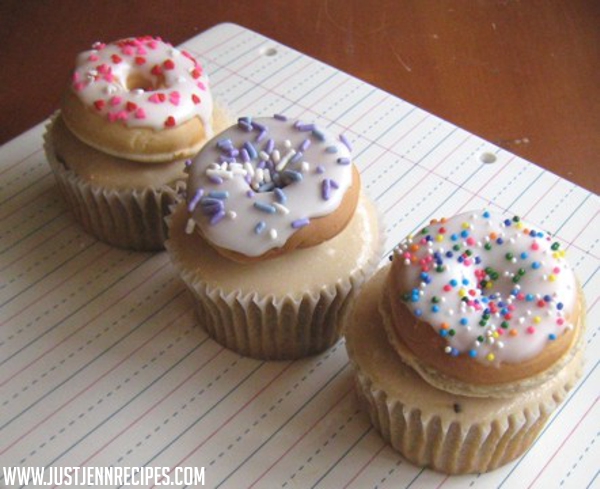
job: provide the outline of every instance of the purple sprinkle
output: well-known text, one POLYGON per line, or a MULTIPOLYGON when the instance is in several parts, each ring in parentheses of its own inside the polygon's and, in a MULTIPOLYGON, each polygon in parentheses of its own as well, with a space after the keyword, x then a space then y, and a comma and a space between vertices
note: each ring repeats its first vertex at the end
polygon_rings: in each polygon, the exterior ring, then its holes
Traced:
POLYGON ((303 179, 303 175, 300 172, 292 170, 284 170, 282 173, 283 177, 288 180, 295 182, 299 182, 303 179))
POLYGON ((235 157, 232 156, 220 155, 218 159, 220 163, 225 163, 223 162, 231 163, 236 161, 235 157))
POLYGON ((350 159, 346 157, 342 157, 337 159, 337 163, 341 165, 346 165, 350 164, 351 160, 350 159))
POLYGON ((307 225, 311 222, 310 221, 308 218, 301 218, 299 219, 293 220, 291 224, 292 228, 297 229, 298 229, 307 225))
POLYGON ((331 187, 330 180, 325 178, 322 182, 322 192, 321 192, 323 200, 329 200, 331 195, 331 187))
POLYGON ((204 188, 200 188, 195 191, 193 198, 190 201, 188 205, 188 210, 189 212, 193 212, 198 203, 202 197, 204 193, 204 188))
POLYGON ((271 214, 275 214, 276 213, 276 209, 273 205, 258 201, 254 202, 253 206, 258 210, 271 214))
POLYGON ((223 183, 223 178, 216 175, 212 175, 208 177, 209 181, 214 184, 219 185, 223 183))
POLYGON ((262 132, 266 130, 267 130, 266 126, 262 124, 256 122, 252 122, 251 124, 254 129, 259 131, 262 132))
POLYGON ((221 210, 214 214, 210 220, 210 224, 213 225, 214 225, 221 221, 225 216, 226 215, 224 210, 221 210))
POLYGON ((312 129, 312 135, 313 135, 319 140, 322 142, 325 141, 325 135, 322 131, 315 127, 316 128, 312 129))
POLYGON ((227 191, 211 191, 208 193, 208 197, 220 200, 225 200, 229 198, 229 192, 227 191))
POLYGON ((267 142, 265 149, 266 153, 271 154, 275 147, 275 142, 271 137, 267 142))
POLYGON ((315 129, 315 125, 311 123, 302 123, 299 121, 293 126, 298 130, 304 132, 314 131, 315 129))
POLYGON ((213 215, 219 212, 224 211, 224 205, 222 201, 217 199, 213 199, 203 198, 200 203, 202 209, 202 213, 206 215, 213 215))
POLYGON ((303 158, 303 154, 302 152, 298 152, 291 158, 290 163, 292 163, 293 164, 298 162, 303 158))
POLYGON ((186 159, 184 163, 186 167, 188 167, 192 164, 192 160, 190 159, 186 159))
POLYGON ((275 188, 274 191, 275 196, 277 201, 282 204, 286 202, 287 201, 287 197, 284 191, 280 188, 275 188))
POLYGON ((255 140, 256 142, 260 142, 264 140, 266 137, 268 133, 268 131, 266 130, 262 130, 258 135, 255 140))
POLYGON ((325 151, 330 154, 334 154, 338 152, 338 148, 335 146, 330 146, 326 147, 325 151))
POLYGON ((257 163, 256 168, 259 169, 264 169, 266 166, 266 162, 263 160, 261 160, 257 163))
POLYGON ((222 139, 218 141, 217 142, 217 147, 220 149, 226 149, 232 147, 233 145, 232 141, 229 139, 222 139))
POLYGON ((247 163, 245 162, 250 162, 251 160, 247 150, 244 148, 242 148, 241 153, 240 151, 241 155, 242 162, 247 163))
POLYGON ((282 114, 274 114, 273 117, 277 120, 282 121, 286 121, 288 120, 286 116, 282 114))
POLYGON ((335 180, 331 179, 330 180, 331 187, 335 189, 339 189, 339 185, 335 180))
POLYGON ((254 196, 254 192, 251 190, 247 190, 246 195, 249 198, 253 198, 254 196))
POLYGON ((347 137, 343 134, 340 134, 339 138, 340 140, 346 147, 349 151, 352 151, 352 147, 350 142, 347 137))
POLYGON ((247 150, 250 157, 252 159, 256 158, 258 155, 258 154, 255 148, 252 144, 251 142, 247 141, 244 144, 244 148, 247 150))
POLYGON ((238 127, 243 130, 247 132, 251 132, 252 130, 252 125, 245 121, 241 120, 239 121, 238 122, 238 127))
POLYGON ((310 139, 306 138, 302 143, 299 149, 300 149, 301 152, 303 152, 307 150, 311 143, 310 139))
POLYGON ((316 173, 321 174, 323 174, 325 171, 325 169, 323 165, 317 165, 315 169, 316 173))
POLYGON ((259 221, 256 225, 254 229, 254 232, 257 234, 261 234, 264 230, 266 227, 266 223, 263 221, 259 221))

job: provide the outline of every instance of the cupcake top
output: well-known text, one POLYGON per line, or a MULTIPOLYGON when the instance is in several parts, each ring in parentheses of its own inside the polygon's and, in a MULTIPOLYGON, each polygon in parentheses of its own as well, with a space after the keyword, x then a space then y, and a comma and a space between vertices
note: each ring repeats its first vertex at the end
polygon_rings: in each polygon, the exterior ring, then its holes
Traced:
POLYGON ((466 357, 474 362, 498 366, 505 363, 519 363, 528 361, 541 354, 543 350, 577 325, 580 310, 577 281, 561 247, 549 234, 527 225, 518 217, 505 218, 487 211, 479 211, 461 214, 451 218, 433 222, 415 235, 409 237, 394 250, 393 281, 402 287, 400 299, 423 327, 432 328, 443 341, 444 352, 451 357, 466 357))
POLYGON ((234 125, 212 139, 193 160, 189 168, 187 202, 189 214, 188 231, 198 230, 213 246, 231 256, 252 259, 299 247, 311 246, 330 238, 343 229, 352 216, 358 197, 359 179, 351 158, 349 141, 343 136, 336 137, 313 124, 289 120, 283 115, 257 118, 243 117, 234 125), (304 232, 314 230, 319 236, 293 243, 304 232), (326 226, 315 224, 330 218, 326 226))

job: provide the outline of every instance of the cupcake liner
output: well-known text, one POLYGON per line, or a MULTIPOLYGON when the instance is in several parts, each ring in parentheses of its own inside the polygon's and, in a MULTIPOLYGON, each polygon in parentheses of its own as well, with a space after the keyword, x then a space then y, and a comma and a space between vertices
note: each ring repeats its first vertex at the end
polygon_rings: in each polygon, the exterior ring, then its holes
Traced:
MULTIPOLYGON (((279 294, 249 292, 221 286, 200 270, 192 268, 182 255, 183 248, 194 247, 197 253, 210 253, 211 259, 229 261, 221 257, 198 235, 185 235, 183 231, 187 217, 184 207, 180 206, 167 220, 170 229, 171 237, 166 244, 171 260, 193 297, 199 322, 214 339, 226 347, 243 355, 261 359, 286 360, 310 356, 325 350, 337 342, 341 335, 345 317, 360 287, 376 268, 380 258, 381 239, 375 244, 372 255, 361 268, 334 283, 319 285, 318 290, 294 296, 286 293, 284 288, 279 294), (196 249, 199 243, 202 249, 196 249)), ((310 254, 306 253, 305 268, 311 270, 310 254)), ((265 266, 265 273, 268 273, 268 262, 265 266)))
POLYGON ((142 251, 163 250, 166 237, 166 227, 164 219, 170 207, 178 201, 185 187, 185 182, 177 182, 172 186, 164 186, 157 188, 135 189, 109 189, 86 182, 74 172, 66 167, 57 157, 52 140, 47 130, 44 136, 44 150, 61 192, 75 218, 87 232, 102 241, 114 246, 142 251))
POLYGON ((447 424, 438 416, 424 415, 419 406, 410 406, 397 399, 392 399, 382 390, 376 387, 369 376, 359 372, 356 376, 357 390, 362 399, 374 426, 388 443, 414 464, 420 466, 427 466, 437 471, 449 474, 487 472, 505 464, 520 456, 529 448, 552 413, 565 397, 572 384, 566 384, 548 396, 547 401, 501 417, 494 422, 456 421, 447 424))
POLYGON ((195 299, 195 309, 199 322, 214 339, 224 346, 243 355, 256 358, 277 360, 294 359, 309 356, 325 350, 337 342, 341 334, 344 314, 359 284, 356 279, 335 287, 327 287, 317 295, 306 294, 299 300, 290 299, 278 300, 275 296, 260 297, 255 294, 229 293, 194 280, 193 276, 183 273, 182 277, 195 299))
POLYGON ((354 368, 358 396, 368 413, 372 423, 386 441, 414 464, 449 474, 484 472, 492 470, 517 458, 529 448, 552 413, 565 397, 581 373, 582 351, 579 347, 569 362, 552 379, 526 393, 507 398, 482 398, 456 395, 433 387, 401 360, 388 342, 376 305, 384 283, 385 268, 364 287, 348 330, 346 345, 354 368))

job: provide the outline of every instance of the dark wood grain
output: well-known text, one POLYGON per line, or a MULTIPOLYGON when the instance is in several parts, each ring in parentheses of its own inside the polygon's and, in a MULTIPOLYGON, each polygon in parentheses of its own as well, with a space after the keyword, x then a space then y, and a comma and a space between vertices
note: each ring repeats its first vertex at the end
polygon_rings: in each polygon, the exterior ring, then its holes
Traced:
POLYGON ((56 109, 76 53, 98 40, 111 40, 136 34, 156 34, 176 45, 220 22, 236 22, 373 84, 597 193, 600 186, 600 172, 596 167, 600 158, 600 2, 593 0, 504 1, 372 0, 367 2, 350 0, 226 1, 211 0, 175 1, 53 1, 1 0, 0 5, 0 75, 2 123, 0 127, 0 142, 4 143, 45 119, 56 109))

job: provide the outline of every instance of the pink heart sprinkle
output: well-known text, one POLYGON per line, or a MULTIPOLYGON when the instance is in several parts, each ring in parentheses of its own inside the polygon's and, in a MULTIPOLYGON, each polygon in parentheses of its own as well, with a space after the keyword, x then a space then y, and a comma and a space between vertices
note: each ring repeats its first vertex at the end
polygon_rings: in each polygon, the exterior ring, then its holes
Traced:
POLYGON ((141 45, 137 47, 137 53, 138 55, 142 55, 147 54, 147 53, 146 49, 142 46, 141 45))
POLYGON ((122 54, 130 56, 133 54, 133 48, 130 46, 124 46, 121 50, 122 54))
POLYGON ((155 94, 150 95, 148 99, 151 102, 156 103, 160 103, 161 101, 158 95, 159 94, 153 93, 155 94))
POLYGON ((95 54, 91 54, 88 59, 90 60, 88 61, 94 62, 98 61, 99 57, 95 54))
POLYGON ((119 105, 122 101, 122 98, 118 96, 113 96, 110 100, 109 104, 110 103, 113 106, 119 105))
POLYGON ((135 112, 135 118, 138 119, 142 119, 146 118, 146 114, 143 108, 138 108, 135 112))
POLYGON ((76 82, 73 84, 73 88, 77 91, 81 91, 85 86, 86 85, 82 82, 76 82))
POLYGON ((206 87, 205 86, 202 82, 198 82, 197 85, 201 90, 205 90, 206 87))
POLYGON ((170 102, 174 105, 178 106, 180 102, 180 93, 176 91, 170 93, 169 98, 170 102))

